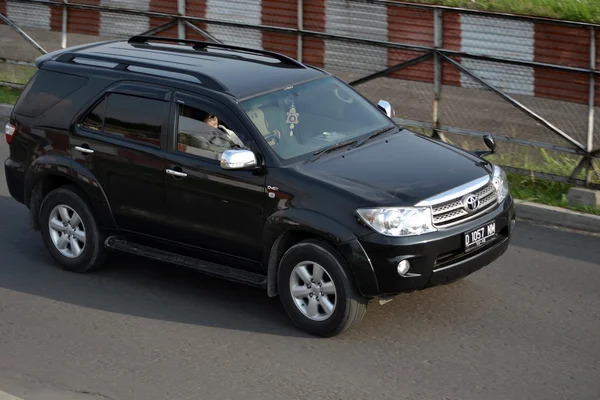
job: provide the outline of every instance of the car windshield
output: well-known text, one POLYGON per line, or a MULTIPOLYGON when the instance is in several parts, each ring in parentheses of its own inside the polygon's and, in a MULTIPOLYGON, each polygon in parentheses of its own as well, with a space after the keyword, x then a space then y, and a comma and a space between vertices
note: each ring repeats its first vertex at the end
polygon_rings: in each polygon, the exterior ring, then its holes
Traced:
POLYGON ((339 143, 354 139, 384 128, 394 126, 392 122, 377 108, 344 83, 332 76, 326 77, 242 101, 241 106, 269 144, 280 158, 286 161, 311 154, 339 143))

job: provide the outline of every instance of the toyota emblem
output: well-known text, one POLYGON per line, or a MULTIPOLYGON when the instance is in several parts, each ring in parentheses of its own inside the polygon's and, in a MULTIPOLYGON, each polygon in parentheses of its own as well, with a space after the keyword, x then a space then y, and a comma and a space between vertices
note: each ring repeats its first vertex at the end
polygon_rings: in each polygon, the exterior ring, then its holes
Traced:
POLYGON ((479 208, 480 204, 480 201, 477 195, 467 195, 463 200, 463 205, 465 210, 469 212, 473 212, 475 211, 479 208))

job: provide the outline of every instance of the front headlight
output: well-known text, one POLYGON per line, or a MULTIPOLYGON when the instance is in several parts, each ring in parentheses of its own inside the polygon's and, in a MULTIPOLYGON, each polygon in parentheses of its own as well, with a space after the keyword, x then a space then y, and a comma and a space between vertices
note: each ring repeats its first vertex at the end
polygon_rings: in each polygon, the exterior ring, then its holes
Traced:
POLYGON ((498 195, 498 203, 502 203, 509 193, 508 181, 505 172, 499 166, 494 166, 494 171, 492 181, 498 195))
POLYGON ((388 208, 368 208, 358 209, 357 212, 360 217, 366 224, 379 233, 388 236, 411 236, 436 231, 437 229, 433 227, 431 208, 427 207, 412 208, 405 208, 392 207, 388 208))

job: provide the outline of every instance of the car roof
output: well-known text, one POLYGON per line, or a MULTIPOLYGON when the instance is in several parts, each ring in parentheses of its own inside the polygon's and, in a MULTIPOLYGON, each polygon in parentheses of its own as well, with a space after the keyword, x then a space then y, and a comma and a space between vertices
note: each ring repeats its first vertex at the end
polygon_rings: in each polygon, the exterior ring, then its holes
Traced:
POLYGON ((60 50, 42 57, 35 62, 40 66, 48 59, 69 62, 75 59, 86 59, 123 64, 129 64, 130 68, 150 68, 160 70, 166 75, 173 74, 192 76, 197 78, 196 82, 211 89, 229 93, 237 98, 241 99, 315 79, 328 74, 324 71, 301 63, 278 53, 208 42, 137 36, 130 39, 96 43, 60 50))

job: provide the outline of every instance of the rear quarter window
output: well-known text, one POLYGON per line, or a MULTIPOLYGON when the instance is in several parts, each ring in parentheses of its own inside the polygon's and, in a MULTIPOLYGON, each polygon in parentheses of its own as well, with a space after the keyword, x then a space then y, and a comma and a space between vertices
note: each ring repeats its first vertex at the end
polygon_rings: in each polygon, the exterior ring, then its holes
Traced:
POLYGON ((162 133, 165 120, 168 115, 170 102, 118 93, 111 93, 91 109, 83 119, 81 127, 93 131, 153 146, 159 148, 162 133))
POLYGON ((15 106, 14 111, 17 114, 32 118, 38 117, 50 109, 86 84, 88 79, 83 77, 51 71, 43 70, 38 70, 26 86, 15 106))

